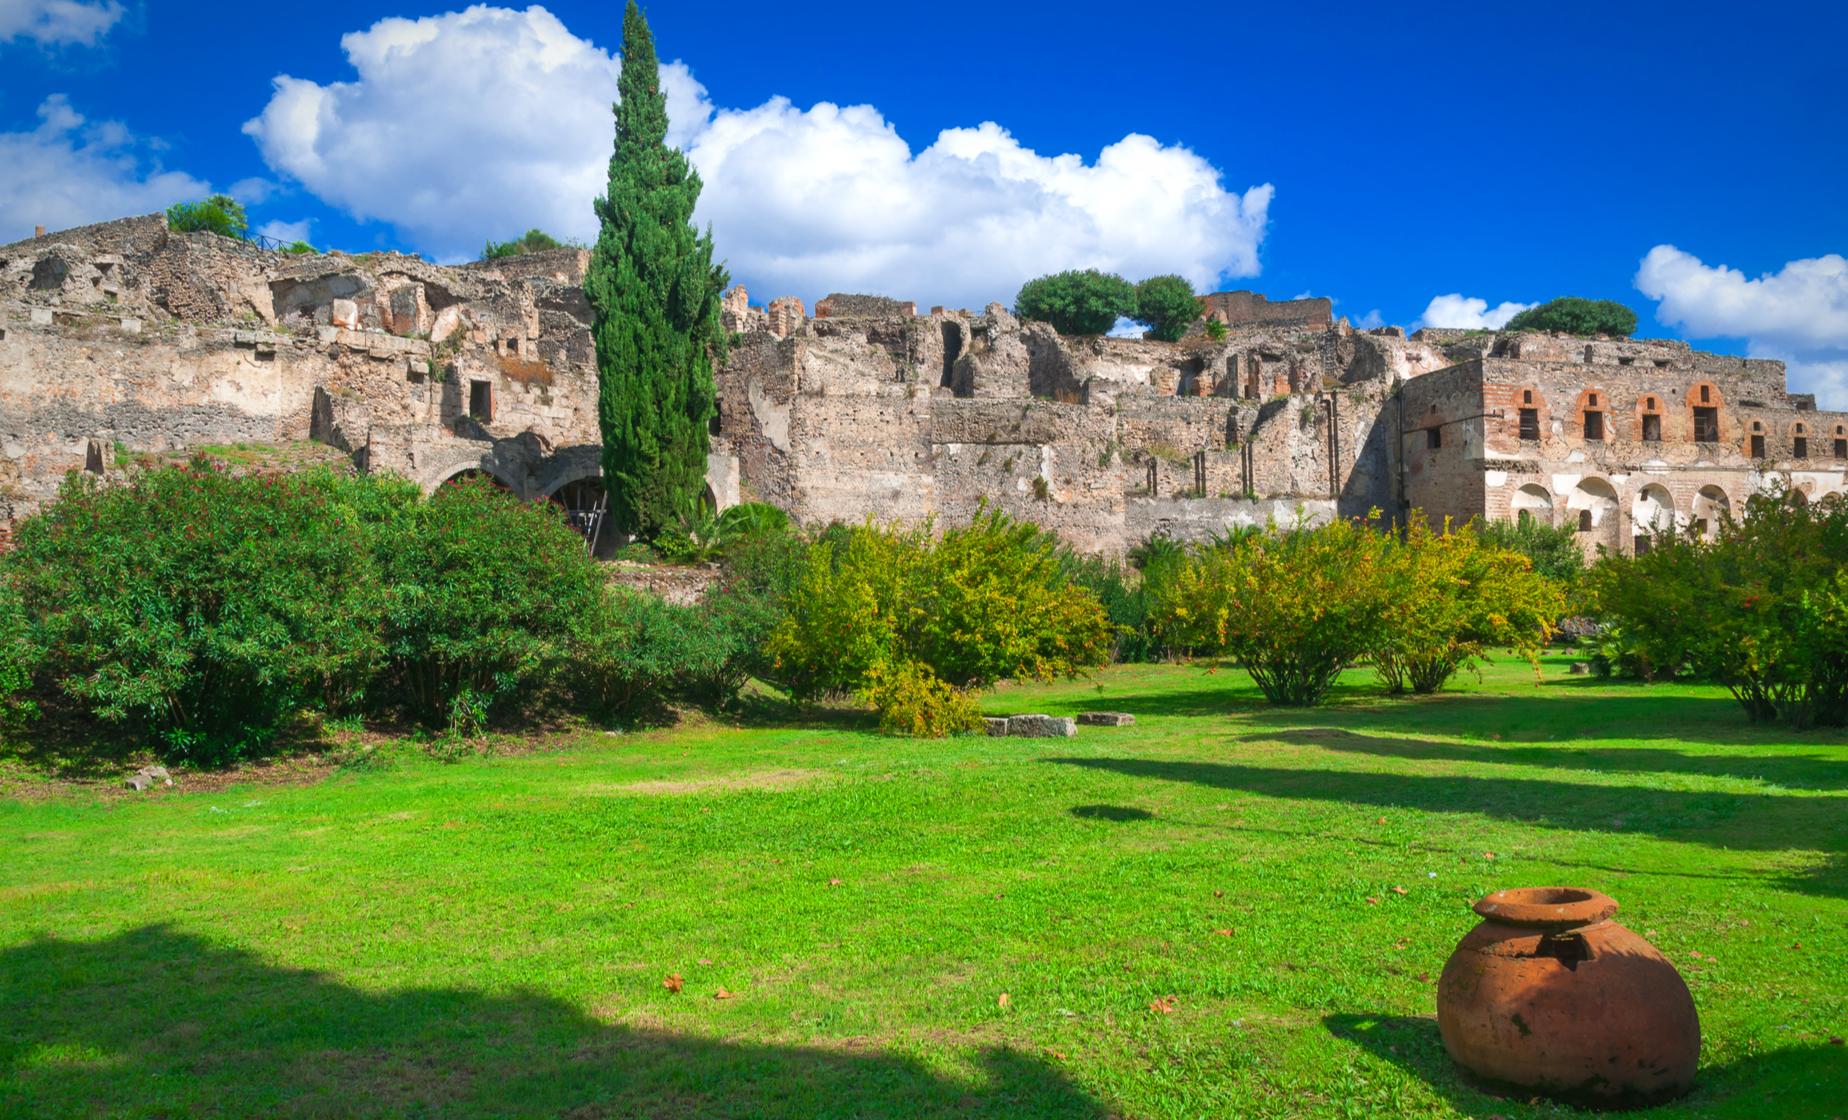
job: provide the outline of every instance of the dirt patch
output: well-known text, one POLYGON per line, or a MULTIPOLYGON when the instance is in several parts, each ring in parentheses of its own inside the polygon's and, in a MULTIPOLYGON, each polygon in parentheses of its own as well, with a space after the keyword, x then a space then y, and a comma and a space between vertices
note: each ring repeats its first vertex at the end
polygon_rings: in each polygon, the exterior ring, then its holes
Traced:
POLYGON ((825 771, 797 769, 774 769, 707 778, 673 780, 661 779, 619 784, 601 785, 587 792, 606 794, 672 795, 714 791, 763 790, 780 790, 813 783, 829 776, 825 771))

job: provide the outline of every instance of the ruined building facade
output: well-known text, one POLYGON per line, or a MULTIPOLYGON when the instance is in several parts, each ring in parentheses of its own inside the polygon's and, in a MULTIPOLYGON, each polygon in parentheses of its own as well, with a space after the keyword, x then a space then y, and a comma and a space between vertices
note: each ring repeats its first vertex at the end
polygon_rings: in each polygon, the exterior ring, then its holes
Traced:
MULTIPOLYGON (((1757 488, 1783 484, 1815 498, 1843 489, 1848 419, 1784 391, 1781 364, 1696 353, 1679 343, 1583 341, 1541 335, 1350 329, 1324 300, 1271 301, 1243 291, 1205 297, 1203 314, 1229 327, 1221 341, 1198 332, 1179 342, 1060 337, 1044 324, 1018 322, 997 304, 978 314, 840 293, 817 301, 813 316, 793 297, 756 308, 740 288, 725 297, 731 356, 720 373, 707 485, 714 505, 767 500, 809 525, 867 517, 964 521, 984 502, 1046 525, 1082 550, 1118 554, 1155 533, 1190 540, 1243 524, 1423 510, 1437 516, 1534 517, 1580 527, 1585 544, 1629 551, 1654 526, 1709 527, 1757 488)), ((121 475, 150 454, 226 445, 315 448, 362 469, 398 473, 428 488, 479 471, 522 497, 555 501, 592 529, 600 503, 596 373, 579 249, 450 268, 395 254, 286 256, 208 234, 175 234, 155 215, 0 246, 0 531, 44 502, 71 469, 121 475)))

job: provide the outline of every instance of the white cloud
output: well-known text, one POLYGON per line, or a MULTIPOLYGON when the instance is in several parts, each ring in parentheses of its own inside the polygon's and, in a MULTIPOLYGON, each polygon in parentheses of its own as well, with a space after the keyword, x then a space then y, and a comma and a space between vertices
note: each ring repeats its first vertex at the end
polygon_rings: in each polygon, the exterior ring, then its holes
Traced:
POLYGON ((1375 308, 1368 311, 1352 324, 1356 329, 1367 330, 1378 329, 1386 324, 1380 309, 1375 308))
POLYGON ((256 231, 259 235, 289 244, 299 241, 310 242, 311 221, 307 219, 296 221, 271 220, 257 227, 256 231))
POLYGON ((1657 319, 1696 338, 1735 337, 1746 339, 1748 355, 1786 361, 1791 391, 1815 393, 1823 407, 1848 410, 1848 259, 1836 254, 1787 262, 1779 271, 1753 278, 1723 265, 1710 266, 1671 245, 1658 245, 1645 256, 1634 281, 1639 291, 1658 302, 1657 319))
POLYGON ((89 223, 161 210, 171 203, 208 194, 210 185, 187 174, 144 165, 134 136, 119 122, 87 123, 62 94, 49 97, 37 109, 41 124, 32 131, 0 133, 0 244, 29 236, 36 224, 55 230, 89 223))
POLYGON ((118 0, 0 0, 0 44, 16 38, 30 39, 44 46, 65 45, 92 46, 123 18, 124 10, 118 0))
POLYGON ((1418 322, 1418 326, 1461 329, 1499 329, 1517 314, 1536 305, 1530 303, 1504 302, 1491 309, 1486 300, 1473 297, 1464 297, 1459 292, 1432 297, 1418 322))
POLYGON ((1116 338, 1141 339, 1147 334, 1148 328, 1145 324, 1125 317, 1119 317, 1107 333, 1108 337, 1116 338))
MULTIPOLYGON (((759 298, 790 293, 811 300, 829 291, 875 291, 931 304, 979 306, 991 299, 1010 300, 1024 278, 1070 267, 1100 267, 1139 277, 1176 271, 1206 289, 1224 275, 1255 275, 1272 187, 1226 191, 1218 171, 1191 150, 1134 133, 1104 148, 1095 159, 1035 153, 994 122, 946 130, 916 152, 875 107, 822 103, 803 109, 780 97, 749 109, 716 109, 684 64, 662 67, 674 140, 685 148, 706 183, 697 219, 713 225, 722 257, 759 298)), ((566 237, 589 238, 596 232, 590 203, 604 185, 619 64, 605 51, 575 36, 547 11, 481 7, 418 20, 387 19, 341 40, 357 78, 327 85, 281 76, 268 107, 246 126, 272 167, 354 215, 388 221, 440 258, 472 254, 480 244, 536 225, 566 237)))

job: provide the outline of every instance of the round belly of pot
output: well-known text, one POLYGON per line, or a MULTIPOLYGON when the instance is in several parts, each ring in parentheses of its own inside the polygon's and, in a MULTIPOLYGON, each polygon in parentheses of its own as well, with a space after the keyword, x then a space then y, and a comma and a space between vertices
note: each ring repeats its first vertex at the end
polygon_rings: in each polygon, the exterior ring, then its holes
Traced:
POLYGON ((1484 920, 1465 936, 1445 966, 1438 985, 1438 1018, 1444 1044, 1459 1067, 1488 1082, 1594 1106, 1627 1107, 1659 1102, 1686 1092, 1692 1084, 1699 1056, 1699 1022, 1689 990, 1674 966, 1651 944, 1612 919, 1618 904, 1607 895, 1575 888, 1524 888, 1491 893, 1473 907, 1484 920))

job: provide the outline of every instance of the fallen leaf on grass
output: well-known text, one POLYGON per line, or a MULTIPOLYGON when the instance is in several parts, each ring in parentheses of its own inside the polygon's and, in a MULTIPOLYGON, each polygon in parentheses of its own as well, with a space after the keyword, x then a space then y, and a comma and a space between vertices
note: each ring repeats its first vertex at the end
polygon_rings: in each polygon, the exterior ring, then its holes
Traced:
POLYGON ((1233 936, 1233 930, 1229 928, 1223 928, 1213 931, 1216 935, 1224 937, 1229 937, 1233 936))
POLYGON ((1012 1002, 1008 993, 1004 992, 998 996, 997 1005, 1000 1009, 1005 1009, 1009 1007, 1012 1002))
POLYGON ((1796 950, 1801 948, 1802 946, 1800 941, 1793 943, 1790 947, 1791 950, 1796 950))
POLYGON ((1828 1041, 1830 1045, 1839 1046, 1844 1045, 1844 1039, 1840 1036, 1831 1036, 1828 1041))
POLYGON ((1394 893, 1401 895, 1405 895, 1408 893, 1407 888, 1400 886, 1394 886, 1391 888, 1394 893))
POLYGON ((1175 996, 1170 996, 1157 998, 1149 1004, 1150 1010, 1162 1014, 1172 1014, 1175 1010, 1175 996))
POLYGON ((1365 899, 1366 904, 1377 906, 1381 900, 1377 897, 1373 896, 1367 896, 1365 899))
POLYGON ((702 966, 709 966, 713 963, 711 959, 705 958, 701 958, 696 962, 702 966))
POLYGON ((843 879, 836 877, 830 879, 828 883, 828 887, 836 887, 842 885, 844 881, 843 879))
POLYGON ((714 1000, 728 1000, 734 998, 734 994, 720 986, 714 994, 714 1000))
POLYGON ((1496 853, 1489 851, 1483 851, 1483 858, 1486 860, 1494 860, 1496 857, 1496 853))
POLYGON ((1420 983, 1425 983, 1429 981, 1429 976, 1428 972, 1422 972, 1416 975, 1416 980, 1420 983))
POLYGON ((671 993, 678 993, 682 990, 684 982, 682 977, 678 972, 667 976, 663 981, 664 988, 671 993))
POLYGON ((1046 1052, 1056 1060, 1063 1061, 1067 1059, 1067 1055, 1062 1051, 1054 1049, 1048 1049, 1046 1052))

